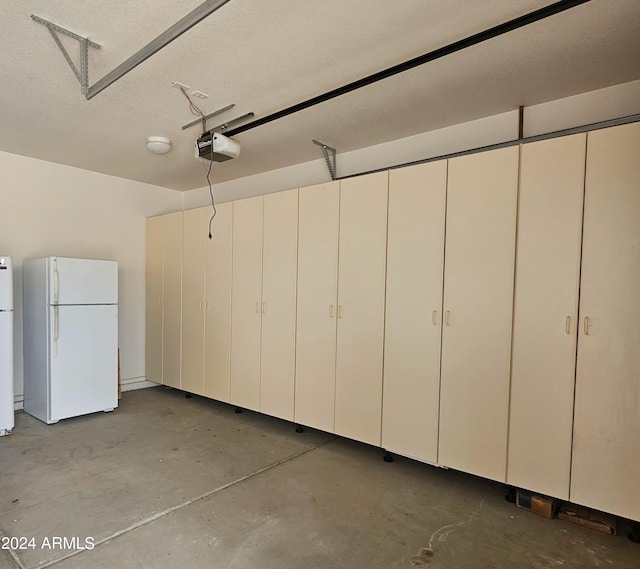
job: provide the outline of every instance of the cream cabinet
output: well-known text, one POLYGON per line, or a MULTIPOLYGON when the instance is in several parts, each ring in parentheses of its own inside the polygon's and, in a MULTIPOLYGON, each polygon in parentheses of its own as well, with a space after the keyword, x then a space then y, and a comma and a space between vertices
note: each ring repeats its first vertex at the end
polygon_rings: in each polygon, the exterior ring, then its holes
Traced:
POLYGON ((146 338, 145 345, 146 379, 152 381, 179 388, 181 379, 181 296, 183 212, 177 212, 170 214, 148 218, 146 230, 148 252, 146 266, 146 338))
POLYGON ((569 496, 577 327, 586 141, 586 133, 523 145, 521 155, 513 335, 508 465, 507 480, 509 484, 566 500, 569 496))
POLYGON ((260 411, 267 414, 291 421, 294 416, 296 317, 298 215, 298 189, 264 195, 263 261, 262 288, 262 316, 260 398, 260 411))
POLYGON ((388 186, 388 171, 341 180, 338 271, 336 376, 335 393, 335 432, 346 437, 379 446, 381 441, 382 385, 384 338, 384 317, 386 270, 386 245, 388 186))
POLYGON ((209 220, 210 208, 206 208, 207 214, 207 225, 204 232, 206 239, 205 254, 206 258, 205 289, 204 382, 203 395, 228 403, 230 399, 231 316, 232 264, 232 227, 234 203, 228 202, 216 205, 217 212, 211 223, 212 238, 208 239, 209 220))
POLYGON ((184 211, 183 247, 182 298, 182 377, 181 388, 189 392, 202 395, 204 391, 204 348, 205 326, 206 244, 210 211, 207 207, 184 211))
POLYGON ((231 361, 231 402, 239 406, 287 419, 293 419, 294 407, 297 245, 298 215, 298 189, 237 201, 234 206, 233 235, 232 320, 231 361))
POLYGON ((439 446, 438 460, 443 465, 494 480, 505 481, 506 475, 511 341, 519 148, 508 147, 449 160, 447 201, 444 291, 444 320, 442 344, 439 446))
POLYGON ((299 227, 295 418, 296 422, 380 446, 382 402, 382 358, 383 354, 388 176, 387 172, 300 189, 299 202, 299 227))
POLYGON ((263 196, 253 198, 236 201, 234 205, 233 232, 232 297, 231 381, 230 390, 230 402, 244 408, 260 411, 260 380, 262 301, 262 247, 263 225, 263 196))
POLYGON ((445 213, 447 174, 447 160, 391 170, 389 182, 388 243, 387 255, 382 446, 389 451, 431 462, 437 461, 443 278, 445 213))
POLYGON ((332 433, 335 428, 335 388, 338 246, 340 199, 340 182, 335 182, 302 188, 299 192, 299 227, 298 252, 296 374, 295 385, 295 422, 332 433))
POLYGON ((232 202, 217 205, 217 212, 211 223, 212 239, 208 237, 212 209, 207 207, 184 211, 183 269, 182 276, 183 295, 182 300, 182 377, 181 388, 189 392, 207 396, 223 401, 229 401, 230 334, 231 252, 232 202))
POLYGON ((640 521, 640 493, 637 488, 640 477, 640 282, 640 135, 640 123, 588 133, 580 308, 570 500, 574 502, 640 521))

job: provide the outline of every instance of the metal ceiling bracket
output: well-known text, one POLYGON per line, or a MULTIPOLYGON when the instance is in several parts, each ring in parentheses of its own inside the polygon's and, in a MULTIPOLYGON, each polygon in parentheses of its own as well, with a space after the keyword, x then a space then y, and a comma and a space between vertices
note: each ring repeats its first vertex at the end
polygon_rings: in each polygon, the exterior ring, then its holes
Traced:
POLYGON ((195 120, 181 127, 181 130, 184 130, 193 126, 197 124, 201 124, 208 119, 221 114, 235 107, 235 104, 231 104, 226 106, 195 120))
POLYGON ((314 139, 312 142, 317 145, 321 147, 322 152, 327 166, 330 174, 331 180, 336 180, 337 176, 336 159, 336 149, 329 146, 314 139))
POLYGON ((255 112, 250 112, 245 114, 244 114, 228 121, 215 127, 211 128, 208 132, 209 133, 219 132, 224 134, 230 126, 246 120, 255 116, 255 112))
POLYGON ((31 15, 32 20, 46 27, 50 33, 59 49, 78 80, 80 82, 82 94, 87 97, 89 87, 89 71, 88 56, 89 46, 97 49, 101 49, 100 45, 88 39, 53 23, 34 15, 31 15), (58 32, 79 42, 80 50, 80 69, 77 68, 67 50, 62 43, 58 35, 58 32))

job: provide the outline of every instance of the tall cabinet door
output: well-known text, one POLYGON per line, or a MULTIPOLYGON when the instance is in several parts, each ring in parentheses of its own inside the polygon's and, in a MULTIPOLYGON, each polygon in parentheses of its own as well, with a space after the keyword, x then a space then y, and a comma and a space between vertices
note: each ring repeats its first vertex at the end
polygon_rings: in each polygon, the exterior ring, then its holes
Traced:
POLYGON ((164 252, 163 258, 164 270, 164 285, 163 300, 164 306, 163 329, 163 351, 162 356, 163 384, 178 388, 181 384, 181 343, 182 263, 183 211, 165 215, 163 222, 164 252))
MULTIPOLYGON (((232 231, 233 215, 233 202, 216 205, 217 212, 212 222, 212 239, 206 239, 206 287, 204 380, 203 395, 225 402, 230 401, 230 358, 231 324, 232 231)), ((208 207, 206 212, 211 213, 208 207)), ((207 215, 207 226, 209 220, 207 215)))
POLYGON ((389 182, 389 204, 383 401, 382 446, 388 450, 430 462, 437 462, 442 306, 447 161, 440 161, 391 171, 389 182))
POLYGON ((586 141, 586 133, 523 145, 521 155, 512 358, 511 401, 507 483, 562 499, 568 499, 569 489, 577 329, 577 321, 586 141))
POLYGON ((444 318, 442 356, 439 448, 439 462, 452 468, 496 480, 506 481, 510 361, 519 147, 510 147, 451 159, 449 163, 447 205, 444 295, 444 318))
POLYGON ((298 281, 297 286, 296 376, 295 383, 295 422, 334 433, 336 329, 338 250, 340 182, 332 182, 299 189, 298 281))
POLYGON ((162 383, 162 337, 163 327, 162 323, 163 313, 163 251, 164 247, 163 232, 163 217, 151 217, 146 220, 146 328, 145 351, 145 376, 148 381, 162 383))
POLYGON ((182 301, 182 389, 197 394, 203 394, 204 382, 204 333, 205 317, 204 313, 205 283, 205 250, 208 230, 209 208, 199 208, 184 212, 183 272, 182 279, 183 294, 182 301))
POLYGON ((338 289, 338 321, 336 371, 335 433, 373 445, 381 445, 383 351, 384 347, 384 308, 385 302, 388 171, 341 181, 338 289))
POLYGON ((637 488, 640 474, 640 233, 640 123, 588 133, 588 137, 580 312, 572 467, 570 497, 571 501, 640 521, 640 493, 637 488))
POLYGON ((261 335, 263 208, 263 196, 258 197, 236 201, 234 205, 233 236, 232 301, 231 379, 230 396, 231 403, 248 409, 260 411, 260 381, 261 335))
POLYGON ((264 219, 263 252, 261 370, 260 387, 260 412, 288 420, 293 420, 294 414, 295 344, 296 336, 296 287, 297 259, 298 209, 298 189, 264 195, 264 219))

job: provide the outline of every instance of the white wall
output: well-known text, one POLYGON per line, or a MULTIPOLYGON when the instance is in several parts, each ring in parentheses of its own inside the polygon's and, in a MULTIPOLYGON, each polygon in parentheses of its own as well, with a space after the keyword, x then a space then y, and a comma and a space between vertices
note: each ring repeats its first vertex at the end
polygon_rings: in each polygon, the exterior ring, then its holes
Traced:
POLYGON ((55 255, 87 258, 112 259, 119 261, 119 342, 121 353, 121 374, 125 389, 144 383, 146 217, 180 209, 182 200, 179 192, 141 183, 11 154, 0 152, 0 171, 2 177, 0 187, 0 253, 14 257, 15 349, 15 391, 17 406, 21 406, 23 390, 22 317, 22 290, 21 267, 23 259, 55 255))
MULTIPOLYGON (((337 163, 338 175, 343 176, 439 156, 516 139, 518 135, 518 110, 513 111, 437 130, 342 154, 338 152, 337 163)), ((631 82, 525 108, 524 117, 524 136, 531 136, 640 113, 640 80, 631 82)), ((325 182, 330 179, 324 160, 320 158, 312 161, 219 184, 214 183, 215 199, 221 202, 325 182)), ((210 204, 208 186, 183 193, 183 209, 189 209, 210 204)))
POLYGON ((528 137, 555 131, 618 118, 640 113, 640 80, 634 81, 590 92, 525 108, 524 121, 524 136, 528 137))

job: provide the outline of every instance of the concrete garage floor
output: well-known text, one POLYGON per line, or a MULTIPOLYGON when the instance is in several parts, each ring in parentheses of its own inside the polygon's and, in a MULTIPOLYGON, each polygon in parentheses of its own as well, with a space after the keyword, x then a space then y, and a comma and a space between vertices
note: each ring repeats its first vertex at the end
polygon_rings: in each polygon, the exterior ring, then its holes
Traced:
POLYGON ((5 537, 26 537, 35 547, 0 552, 0 568, 100 569, 104 568, 189 569, 411 568, 417 565, 434 569, 519 569, 612 567, 618 569, 639 569, 640 547, 621 536, 612 537, 558 520, 545 520, 503 501, 504 486, 452 471, 446 471, 398 457, 392 465, 382 461, 382 450, 314 431, 296 434, 290 423, 252 413, 235 414, 231 406, 196 397, 186 400, 181 392, 156 388, 126 393, 119 409, 112 414, 97 414, 47 426, 25 414, 18 414, 14 435, 0 439, 0 530, 5 537), (94 549, 53 548, 53 537, 77 538, 81 545, 93 537, 94 549))

